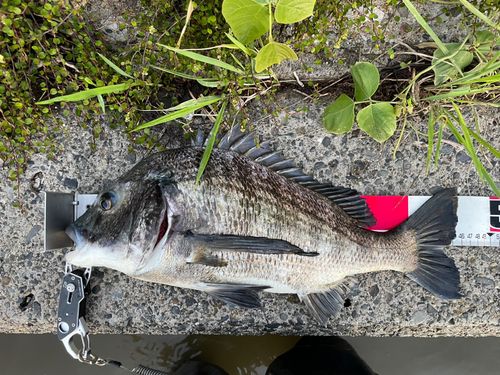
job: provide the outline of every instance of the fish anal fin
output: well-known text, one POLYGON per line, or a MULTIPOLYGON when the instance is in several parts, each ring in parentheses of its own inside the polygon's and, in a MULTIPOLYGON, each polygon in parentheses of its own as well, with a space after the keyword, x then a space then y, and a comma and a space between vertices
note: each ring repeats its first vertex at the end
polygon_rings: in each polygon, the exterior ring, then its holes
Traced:
POLYGON ((339 315, 347 295, 357 282, 355 278, 351 277, 347 277, 341 280, 328 291, 320 293, 312 293, 304 295, 299 295, 299 297, 306 305, 315 319, 316 319, 326 327, 328 322, 329 318, 339 315))
POLYGON ((257 292, 269 288, 268 286, 237 284, 211 283, 203 283, 203 287, 202 289, 213 297, 231 305, 244 308, 257 308, 261 307, 261 302, 257 292))

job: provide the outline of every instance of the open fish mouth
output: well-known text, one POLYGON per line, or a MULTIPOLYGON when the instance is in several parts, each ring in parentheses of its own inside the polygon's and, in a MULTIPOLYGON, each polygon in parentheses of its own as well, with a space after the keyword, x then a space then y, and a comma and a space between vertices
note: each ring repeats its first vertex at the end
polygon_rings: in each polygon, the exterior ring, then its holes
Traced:
POLYGON ((163 215, 163 219, 159 228, 159 231, 157 239, 154 245, 153 250, 159 244, 166 234, 168 232, 169 226, 168 207, 163 215))

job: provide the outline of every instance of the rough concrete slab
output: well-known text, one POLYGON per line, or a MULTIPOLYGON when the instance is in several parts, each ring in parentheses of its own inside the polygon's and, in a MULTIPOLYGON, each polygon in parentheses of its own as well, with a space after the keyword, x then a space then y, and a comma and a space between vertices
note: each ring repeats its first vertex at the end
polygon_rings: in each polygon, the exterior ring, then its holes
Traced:
MULTIPOLYGON (((383 272, 359 276, 359 286, 349 296, 351 305, 325 328, 316 323, 296 296, 261 294, 263 306, 260 310, 246 310, 230 307, 200 292, 142 282, 111 270, 97 269, 94 274, 87 318, 92 333, 204 334, 262 334, 268 332, 291 335, 447 336, 486 336, 499 334, 500 309, 498 305, 500 268, 498 248, 464 248, 450 247, 445 250, 455 261, 461 273, 463 299, 456 301, 439 300, 400 273, 383 272)), ((106 130, 94 152, 90 148, 92 133, 65 119, 67 133, 56 134, 65 151, 56 161, 48 162, 43 155, 35 155, 21 184, 25 214, 11 206, 18 193, 7 183, 0 184, 0 331, 7 333, 33 333, 54 332, 59 289, 64 266, 63 251, 43 251, 43 202, 40 194, 30 191, 29 179, 40 171, 44 176, 44 191, 95 193, 104 185, 129 169, 144 156, 145 151, 139 151, 137 156, 128 154, 126 140, 102 123, 106 130)), ((273 139, 275 148, 284 150, 286 156, 295 157, 297 164, 320 180, 357 189, 363 194, 414 195, 432 194, 439 187, 456 187, 461 195, 492 195, 492 191, 479 180, 470 159, 447 131, 438 168, 425 175, 424 169, 427 144, 425 139, 412 130, 406 130, 399 151, 392 157, 397 136, 381 146, 358 129, 346 135, 331 135, 321 128, 321 116, 325 108, 338 96, 338 92, 324 97, 305 114, 294 115, 288 120, 282 115, 277 122, 262 114, 264 109, 255 104, 249 111, 253 123, 264 140, 273 139)), ((371 53, 368 41, 361 38, 348 41, 337 57, 352 56, 343 67, 328 63, 323 72, 315 70, 317 79, 335 79, 349 70, 348 65, 371 53)), ((486 140, 500 149, 499 111, 485 110, 479 113, 479 122, 486 140)), ((298 107, 303 97, 292 88, 277 95, 281 106, 298 107)), ((161 141, 166 148, 180 147, 186 142, 173 125, 161 141)), ((492 159, 485 165, 495 181, 500 184, 500 161, 492 159)), ((459 35, 458 22, 450 22, 447 29, 440 30, 444 41, 451 41, 451 34, 459 35)), ((290 76, 297 68, 284 65, 281 77, 290 76)), ((413 122, 416 129, 425 130, 426 118, 413 122)), ((413 28, 414 42, 427 40, 413 28)), ((466 122, 473 124, 472 113, 465 111, 466 122)), ((2 170, 1 182, 6 180, 6 173, 2 170)))
MULTIPOLYGON (((381 25, 387 25, 386 31, 387 37, 384 45, 377 50, 372 41, 370 32, 360 33, 351 28, 352 33, 341 44, 339 49, 332 49, 336 56, 326 59, 324 54, 303 53, 299 61, 285 60, 278 66, 273 68, 279 78, 283 80, 294 80, 296 75, 305 82, 309 80, 315 81, 334 80, 349 72, 349 68, 357 62, 371 62, 380 68, 386 66, 390 60, 386 52, 390 49, 399 50, 408 50, 408 47, 404 47, 399 43, 404 43, 413 47, 425 42, 432 42, 430 36, 422 29, 418 23, 405 7, 395 10, 382 1, 373 1, 376 6, 374 11, 378 16, 381 25), (312 72, 306 72, 302 67, 303 63, 312 69, 312 72), (395 16, 401 19, 397 22, 393 20, 395 16), (317 59, 323 62, 319 65, 315 63, 317 59), (338 64, 341 59, 344 64, 338 64)), ((467 35, 467 30, 464 26, 462 15, 452 11, 449 17, 442 13, 443 4, 428 2, 424 4, 414 4, 422 16, 429 19, 428 23, 435 32, 444 43, 461 43, 467 35), (435 20, 438 16, 443 20, 440 24, 435 20)), ((292 26, 284 29, 283 35, 277 35, 278 39, 284 41, 293 37, 292 26)), ((338 38, 337 30, 333 30, 328 37, 328 46, 334 46, 338 38)), ((359 14, 350 11, 347 16, 353 20, 359 18, 359 14)), ((361 28, 370 27, 370 20, 360 24, 361 28)))
MULTIPOLYGON (((94 274, 87 318, 92 332, 109 333, 187 334, 192 333, 221 334, 261 334, 268 332, 299 335, 312 334, 324 335, 417 336, 484 336, 500 334, 499 323, 500 316, 498 283, 500 272, 498 248, 449 247, 445 252, 455 260, 461 274, 463 299, 456 301, 439 300, 400 273, 392 272, 379 272, 358 277, 360 284, 349 296, 351 305, 343 310, 341 315, 324 328, 315 321, 295 296, 261 293, 263 307, 258 310, 246 310, 230 307, 199 292, 139 281, 109 269, 97 269, 94 274)), ((68 192, 76 185, 78 193, 96 193, 106 182, 119 176, 145 155, 143 151, 135 158, 128 154, 125 140, 109 129, 94 153, 90 148, 91 133, 67 121, 67 134, 57 135, 66 152, 50 163, 41 156, 35 156, 22 183, 25 214, 11 205, 16 193, 6 183, 0 186, 0 208, 1 212, 0 243, 0 331, 8 333, 53 332, 61 277, 63 273, 63 251, 43 251, 43 204, 41 196, 29 190, 29 177, 41 171, 45 178, 45 190, 68 192), (76 180, 75 184, 65 184, 66 179, 76 180)), ((254 107, 250 112, 263 139, 274 139, 275 149, 283 149, 286 156, 295 157, 297 164, 320 180, 354 188, 365 194, 419 195, 430 194, 439 187, 456 187, 461 195, 492 195, 490 189, 482 185, 470 161, 461 156, 461 147, 446 133, 447 140, 438 166, 427 175, 423 172, 426 141, 411 130, 407 131, 396 157, 392 158, 395 140, 379 144, 357 131, 346 135, 331 135, 320 126, 322 112, 333 98, 324 97, 305 114, 294 116, 277 126, 269 118, 258 121, 262 116, 262 108, 254 107)), ((483 133, 493 145, 500 148, 499 112, 481 112, 479 119, 483 133)), ((173 131, 161 141, 168 147, 178 147, 184 143, 183 135, 173 131)), ((500 161, 494 160, 488 169, 494 179, 500 182, 500 161)), ((278 97, 283 104, 301 99, 297 93, 285 92, 278 97)), ((466 120, 472 122, 472 113, 466 113, 466 120)), ((424 123, 414 125, 423 128, 424 123)))

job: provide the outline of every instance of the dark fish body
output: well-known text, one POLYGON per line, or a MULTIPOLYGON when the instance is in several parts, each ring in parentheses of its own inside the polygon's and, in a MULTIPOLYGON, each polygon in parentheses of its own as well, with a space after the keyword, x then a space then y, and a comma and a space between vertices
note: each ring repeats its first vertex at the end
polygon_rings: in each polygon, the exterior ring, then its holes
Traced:
POLYGON ((67 261, 79 266, 106 266, 143 280, 205 291, 224 301, 245 307, 257 307, 259 303, 256 291, 263 290, 276 293, 296 293, 309 307, 316 318, 326 324, 327 318, 339 310, 353 282, 350 276, 373 271, 392 270, 403 272, 438 296, 445 298, 458 298, 459 275, 452 261, 443 254, 442 247, 450 243, 455 233, 457 203, 452 190, 444 190, 436 195, 400 227, 386 233, 371 232, 360 227, 375 223, 364 201, 353 190, 323 186, 282 161, 285 168, 267 167, 264 161, 219 148, 214 149, 199 185, 194 186, 204 148, 192 147, 161 152, 144 159, 102 193, 91 208, 66 232, 77 241, 77 251, 67 254, 67 261))

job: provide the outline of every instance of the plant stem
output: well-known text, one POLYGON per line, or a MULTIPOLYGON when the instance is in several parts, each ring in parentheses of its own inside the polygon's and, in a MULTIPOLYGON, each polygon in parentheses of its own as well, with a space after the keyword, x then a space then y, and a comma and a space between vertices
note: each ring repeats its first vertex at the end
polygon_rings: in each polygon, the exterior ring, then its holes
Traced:
POLYGON ((273 14, 272 11, 272 5, 273 4, 269 3, 269 43, 271 43, 273 42, 272 33, 273 14))

